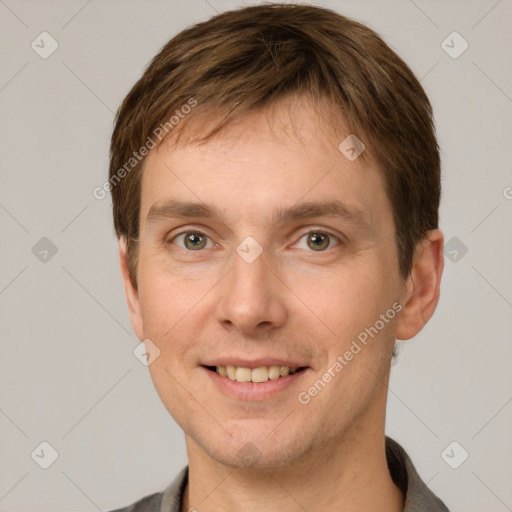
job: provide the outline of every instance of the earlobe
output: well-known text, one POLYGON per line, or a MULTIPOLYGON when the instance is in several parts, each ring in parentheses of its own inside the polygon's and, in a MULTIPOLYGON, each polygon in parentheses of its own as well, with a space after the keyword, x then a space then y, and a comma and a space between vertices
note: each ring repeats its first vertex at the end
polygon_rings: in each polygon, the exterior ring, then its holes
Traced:
POLYGON ((143 330, 143 324, 140 306, 138 291, 134 286, 130 278, 127 256, 126 240, 121 237, 118 242, 119 257, 122 279, 129 312, 132 325, 137 336, 140 340, 144 339, 143 330))
POLYGON ((432 316, 438 304, 440 292, 440 283, 444 265, 443 248, 444 238, 441 230, 437 229, 428 232, 425 238, 417 244, 414 256, 413 267, 407 281, 404 296, 402 300, 403 309, 400 314, 397 324, 396 339, 407 340, 419 333, 432 316))

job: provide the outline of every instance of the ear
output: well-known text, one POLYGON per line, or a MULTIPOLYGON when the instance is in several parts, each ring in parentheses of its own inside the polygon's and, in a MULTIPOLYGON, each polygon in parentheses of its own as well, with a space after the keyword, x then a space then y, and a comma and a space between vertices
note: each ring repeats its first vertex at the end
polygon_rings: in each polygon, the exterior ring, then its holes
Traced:
POLYGON ((444 265, 443 247, 444 237, 440 230, 436 229, 428 232, 425 238, 416 245, 411 273, 407 279, 404 295, 402 302, 403 308, 397 322, 396 338, 402 340, 410 339, 419 333, 432 316, 438 304, 440 292, 440 283, 444 265))
POLYGON ((140 306, 138 291, 133 285, 131 281, 128 266, 126 241, 122 236, 118 242, 119 256, 122 279, 129 312, 132 325, 139 340, 144 340, 143 331, 143 323, 140 306))

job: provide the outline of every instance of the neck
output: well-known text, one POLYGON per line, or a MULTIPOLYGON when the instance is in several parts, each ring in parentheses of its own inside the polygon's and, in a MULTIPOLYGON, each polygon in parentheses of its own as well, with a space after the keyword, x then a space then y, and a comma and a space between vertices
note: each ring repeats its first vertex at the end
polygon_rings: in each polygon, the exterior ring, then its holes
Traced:
POLYGON ((361 427, 343 435, 343 439, 337 438, 319 443, 320 448, 306 454, 295 462, 292 466, 262 470, 226 466, 212 459, 187 435, 186 439, 189 462, 189 478, 184 497, 183 511, 196 510, 203 512, 223 511, 232 512, 242 510, 250 512, 264 510, 270 512, 288 510, 311 510, 355 512, 362 510, 373 512, 385 510, 392 512, 402 512, 404 505, 404 496, 393 483, 388 469, 385 452, 384 426, 377 422, 372 428, 361 431, 361 427))

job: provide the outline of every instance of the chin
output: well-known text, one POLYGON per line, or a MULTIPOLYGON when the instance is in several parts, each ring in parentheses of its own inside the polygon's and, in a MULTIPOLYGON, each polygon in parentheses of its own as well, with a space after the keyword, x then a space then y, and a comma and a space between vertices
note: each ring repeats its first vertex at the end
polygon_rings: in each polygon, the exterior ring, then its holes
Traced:
POLYGON ((261 451, 254 443, 248 442, 238 448, 237 452, 220 450, 209 454, 210 457, 225 466, 238 469, 249 469, 255 471, 266 471, 280 469, 292 465, 296 457, 296 453, 288 450, 286 446, 278 450, 274 449, 270 451, 267 450, 261 451))
POLYGON ((219 427, 222 432, 219 437, 213 436, 211 430, 207 432, 201 429, 193 435, 193 442, 210 458, 227 467, 265 471, 278 469, 290 466, 300 457, 305 455, 309 450, 313 449, 314 440, 305 438, 304 431, 295 430, 289 428, 277 429, 275 421, 272 428, 264 428, 252 429, 247 425, 243 428, 239 426, 238 430, 226 428, 232 434, 232 438, 219 427))

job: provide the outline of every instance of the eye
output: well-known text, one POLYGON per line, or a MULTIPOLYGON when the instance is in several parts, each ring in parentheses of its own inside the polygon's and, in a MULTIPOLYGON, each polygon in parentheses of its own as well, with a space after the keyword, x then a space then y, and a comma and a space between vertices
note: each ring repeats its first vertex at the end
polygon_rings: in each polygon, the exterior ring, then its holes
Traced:
POLYGON ((337 237, 329 233, 324 232, 314 230, 316 231, 311 231, 302 236, 297 243, 291 247, 302 249, 311 249, 317 252, 321 252, 333 246, 339 245, 339 241, 337 237))
POLYGON ((171 241, 183 249, 194 251, 200 250, 205 248, 209 248, 214 244, 204 233, 198 232, 185 232, 175 236, 171 241))

